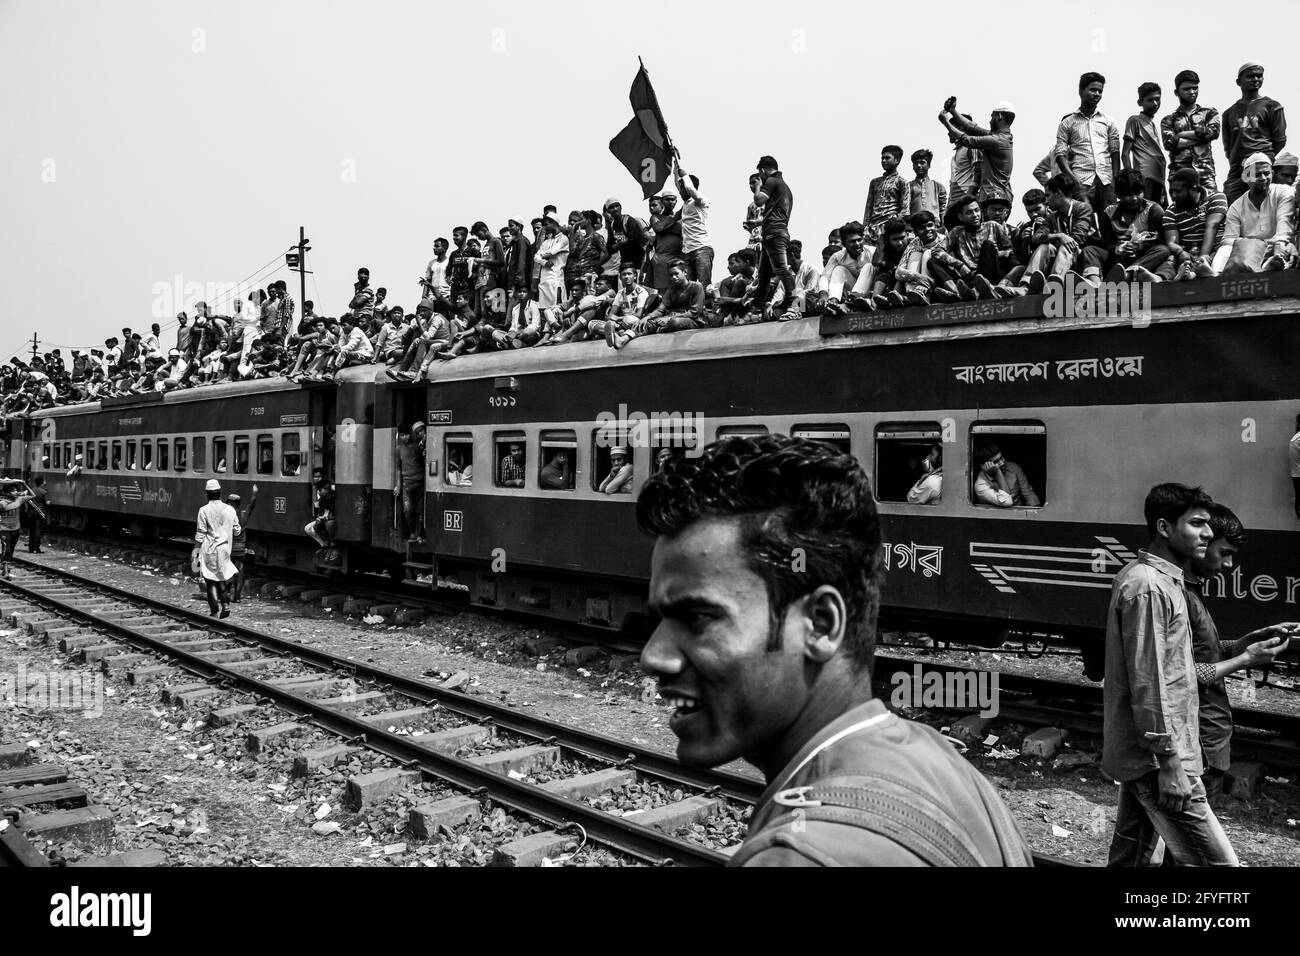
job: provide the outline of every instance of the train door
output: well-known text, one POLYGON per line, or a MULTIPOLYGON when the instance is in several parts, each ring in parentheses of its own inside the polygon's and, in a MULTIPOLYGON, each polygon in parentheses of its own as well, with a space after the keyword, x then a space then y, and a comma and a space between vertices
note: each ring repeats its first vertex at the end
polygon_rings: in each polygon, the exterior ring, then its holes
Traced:
POLYGON ((376 520, 382 518, 389 549, 406 555, 409 562, 414 551, 427 550, 424 522, 426 487, 426 438, 427 393, 424 387, 393 388, 388 391, 392 404, 384 452, 390 463, 390 483, 384 488, 376 487, 376 520), (409 433, 409 442, 401 437, 409 433))

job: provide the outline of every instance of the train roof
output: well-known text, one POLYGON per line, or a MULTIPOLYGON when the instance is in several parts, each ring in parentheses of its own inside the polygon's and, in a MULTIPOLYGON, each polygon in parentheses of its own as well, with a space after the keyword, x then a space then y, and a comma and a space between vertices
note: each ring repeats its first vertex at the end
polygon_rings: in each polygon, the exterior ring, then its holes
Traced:
MULTIPOLYGON (((435 364, 431 383, 607 367, 741 358, 750 356, 906 345, 984 337, 1050 333, 1071 330, 1115 327, 1300 313, 1300 271, 1287 271, 1164 283, 1146 287, 1146 313, 1102 316, 1089 309, 1078 315, 1047 316, 1043 296, 958 304, 680 332, 636 338, 614 356, 602 340, 468 356, 435 364)), ((82 414, 108 408, 158 403, 174 404, 331 386, 324 384, 299 385, 283 377, 210 385, 185 390, 130 396, 42 410, 37 417, 82 414)), ((383 366, 365 365, 345 369, 337 376, 342 383, 393 385, 383 366)))

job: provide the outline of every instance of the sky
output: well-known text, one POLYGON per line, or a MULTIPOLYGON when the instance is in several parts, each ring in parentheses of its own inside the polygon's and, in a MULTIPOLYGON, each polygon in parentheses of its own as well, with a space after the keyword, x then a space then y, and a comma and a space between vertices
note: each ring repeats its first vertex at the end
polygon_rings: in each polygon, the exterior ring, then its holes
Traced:
POLYGON ((1237 99, 1236 71, 1248 59, 1266 66, 1264 93, 1288 105, 1300 71, 1288 18, 1275 29, 1223 29, 1223 2, 931 2, 881 5, 811 0, 614 5, 575 0, 475 3, 320 0, 0 0, 0 122, 5 144, 0 153, 0 359, 29 347, 34 331, 46 348, 88 347, 127 326, 139 331, 160 320, 164 327, 201 292, 248 280, 286 279, 297 300, 297 277, 281 266, 302 225, 312 242, 306 293, 323 315, 345 310, 359 265, 409 311, 434 238, 481 218, 495 229, 512 217, 531 219, 549 202, 560 209, 597 208, 610 196, 645 218, 638 185, 607 149, 632 114, 627 95, 641 55, 649 70, 673 140, 713 206, 710 227, 721 274, 726 253, 743 245, 748 176, 761 154, 775 155, 795 196, 791 234, 819 252, 831 227, 859 217, 884 144, 935 151, 934 177, 947 183, 950 148, 936 117, 947 95, 982 122, 1000 99, 1016 104, 1014 190, 1034 187, 1031 171, 1051 145, 1059 118, 1077 107, 1078 74, 1096 69, 1109 79, 1101 108, 1121 124, 1134 111, 1138 83, 1154 79, 1166 90, 1161 116, 1176 105, 1171 82, 1180 68, 1202 73, 1201 102, 1224 109, 1237 99))

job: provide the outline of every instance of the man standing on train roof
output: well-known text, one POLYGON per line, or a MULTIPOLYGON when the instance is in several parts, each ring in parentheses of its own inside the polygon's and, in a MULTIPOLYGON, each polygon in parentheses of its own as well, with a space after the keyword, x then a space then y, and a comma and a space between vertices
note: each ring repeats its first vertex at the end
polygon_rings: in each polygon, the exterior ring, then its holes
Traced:
POLYGON ((1241 98, 1222 114, 1222 142, 1229 165, 1227 179, 1223 190, 1230 205, 1248 190, 1249 183, 1242 175, 1253 153, 1264 153, 1271 162, 1284 148, 1287 141, 1286 119, 1281 104, 1260 92, 1264 78, 1264 68, 1256 63, 1245 63, 1239 69, 1236 82, 1242 93, 1241 98))
POLYGON ((881 532, 868 477, 855 458, 823 443, 782 435, 715 441, 697 459, 677 458, 647 480, 636 505, 639 526, 654 537, 648 607, 659 621, 641 655, 642 668, 659 679, 659 692, 673 710, 670 726, 678 738, 677 757, 689 767, 714 767, 742 757, 762 770, 768 785, 754 811, 746 841, 731 861, 732 866, 905 865, 1031 865, 1032 856, 1011 815, 990 784, 932 728, 898 718, 873 696, 871 676, 883 569, 879 557, 881 532))
POLYGON ((229 617, 227 585, 236 575, 237 569, 230 559, 234 538, 242 531, 236 510, 221 500, 221 484, 215 479, 209 479, 204 487, 208 500, 198 513, 195 538, 197 559, 205 585, 211 616, 229 617))
POLYGON ((1150 489, 1143 510, 1152 543, 1114 576, 1106 624, 1102 770, 1121 785, 1108 866, 1144 866, 1149 859, 1158 833, 1178 865, 1237 866, 1237 857, 1207 800, 1204 786, 1192 634, 1184 577, 1193 560, 1204 560, 1214 534, 1210 521, 1211 500, 1201 489, 1168 482, 1150 489))

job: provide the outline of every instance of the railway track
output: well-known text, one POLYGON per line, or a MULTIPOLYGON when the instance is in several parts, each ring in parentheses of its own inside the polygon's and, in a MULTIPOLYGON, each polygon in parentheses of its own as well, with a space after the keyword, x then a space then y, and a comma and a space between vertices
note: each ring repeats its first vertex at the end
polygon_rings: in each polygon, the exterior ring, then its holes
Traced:
MULTIPOLYGON (((724 865, 728 855, 673 834, 724 809, 750 807, 762 792, 761 780, 727 771, 695 771, 656 751, 542 718, 422 680, 342 658, 226 620, 215 619, 68 572, 18 561, 19 572, 0 589, 0 614, 65 651, 135 685, 157 683, 166 702, 205 709, 210 723, 247 726, 249 747, 268 747, 299 735, 328 735, 334 743, 300 750, 293 761, 305 774, 362 746, 388 759, 391 767, 348 780, 345 800, 360 808, 428 778, 458 792, 411 810, 411 831, 423 836, 477 817, 483 797, 550 828, 497 851, 501 863, 527 865, 571 843, 574 834, 649 864, 724 865), (633 781, 654 780, 683 793, 682 798, 644 812, 639 820, 597 809, 600 794, 633 781), (565 768, 542 786, 529 781, 538 768, 565 768)), ((1074 866, 1072 862, 1040 854, 1039 866, 1074 866)))
MULTIPOLYGON (((519 850, 514 862, 539 860, 538 850, 552 851, 577 833, 608 848, 652 864, 723 865, 727 855, 671 833, 724 810, 724 803, 751 804, 761 792, 762 782, 729 772, 695 772, 654 751, 514 710, 424 681, 348 660, 227 621, 219 621, 67 572, 21 563, 22 570, 4 586, 4 616, 78 657, 134 684, 159 683, 168 701, 205 708, 210 724, 248 726, 250 746, 261 746, 318 730, 342 742, 298 755, 305 769, 346 756, 350 748, 362 746, 389 759, 390 769, 348 781, 348 798, 359 808, 428 779, 483 798, 553 828, 519 850), (596 809, 590 798, 632 781, 656 780, 690 795, 648 811, 638 820, 596 809), (527 782, 529 775, 562 765, 575 774, 539 785, 527 782)), ((423 811, 423 827, 434 832, 452 810, 479 816, 463 797, 423 811)))

